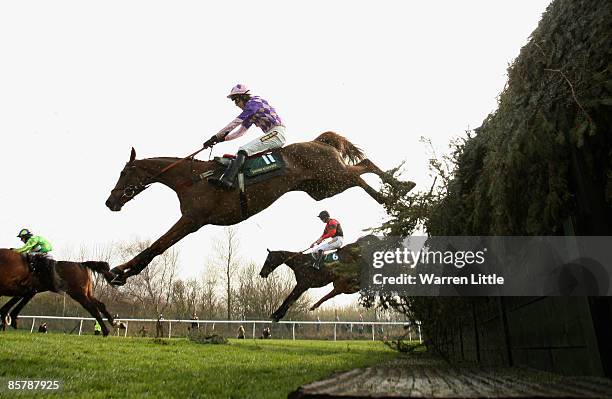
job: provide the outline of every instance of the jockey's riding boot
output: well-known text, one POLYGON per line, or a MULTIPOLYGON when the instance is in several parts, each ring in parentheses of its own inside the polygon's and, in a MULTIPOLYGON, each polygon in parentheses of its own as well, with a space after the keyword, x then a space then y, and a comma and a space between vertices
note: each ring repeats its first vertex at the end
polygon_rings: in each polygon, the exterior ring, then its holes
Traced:
POLYGON ((227 190, 232 190, 236 176, 240 170, 244 163, 247 155, 244 151, 239 151, 235 159, 232 160, 225 171, 220 178, 216 178, 212 177, 207 180, 212 184, 227 190))

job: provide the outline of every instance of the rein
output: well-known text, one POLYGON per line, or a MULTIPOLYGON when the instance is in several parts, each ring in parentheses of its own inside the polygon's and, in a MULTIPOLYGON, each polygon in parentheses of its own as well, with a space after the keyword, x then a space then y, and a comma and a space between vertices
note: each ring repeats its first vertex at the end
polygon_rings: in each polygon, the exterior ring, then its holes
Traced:
MULTIPOLYGON (((200 149, 185 157, 176 161, 165 167, 160 171, 154 175, 147 178, 147 183, 139 182, 135 184, 131 184, 124 187, 123 188, 122 198, 131 198, 139 192, 147 188, 152 182, 152 181, 166 172, 171 169, 188 159, 192 159, 193 160, 195 156, 207 148, 206 145, 200 149)), ((212 146, 211 149, 212 152, 212 146)))
POLYGON ((298 256, 298 255, 302 255, 303 253, 304 252, 311 248, 312 247, 310 247, 306 249, 296 253, 293 255, 285 259, 282 263, 285 263, 290 260, 298 256))
MULTIPOLYGON (((149 180, 153 180, 174 167, 188 159, 192 159, 198 154, 202 151, 208 147, 202 147, 202 148, 187 156, 181 159, 176 161, 165 167, 159 172, 155 175, 149 178, 149 180)), ((148 184, 143 185, 147 187, 148 184)))

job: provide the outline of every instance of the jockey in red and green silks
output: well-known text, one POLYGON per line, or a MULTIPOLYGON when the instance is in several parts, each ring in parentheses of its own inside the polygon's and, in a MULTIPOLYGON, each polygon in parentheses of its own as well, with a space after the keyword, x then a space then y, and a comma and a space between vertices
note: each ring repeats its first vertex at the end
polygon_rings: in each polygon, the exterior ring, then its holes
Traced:
POLYGON ((20 238, 25 245, 20 248, 15 249, 16 252, 21 253, 34 253, 49 256, 53 248, 49 241, 42 237, 33 235, 28 229, 22 229, 19 233, 17 237, 20 238))
POLYGON ((322 222, 326 224, 324 231, 320 238, 311 245, 312 253, 315 254, 315 262, 312 266, 319 270, 325 256, 324 252, 341 248, 343 243, 343 231, 341 225, 337 220, 330 218, 330 214, 326 210, 319 213, 318 217, 322 222), (328 242, 322 242, 328 238, 332 239, 328 242))

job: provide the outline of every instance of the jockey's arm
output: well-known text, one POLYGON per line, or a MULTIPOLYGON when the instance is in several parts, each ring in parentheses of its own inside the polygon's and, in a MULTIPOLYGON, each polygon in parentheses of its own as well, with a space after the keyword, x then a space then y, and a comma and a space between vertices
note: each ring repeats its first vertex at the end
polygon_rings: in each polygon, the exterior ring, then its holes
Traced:
POLYGON ((39 244, 38 239, 37 241, 36 237, 31 237, 26 243, 25 245, 20 248, 15 249, 16 252, 21 253, 26 253, 30 251, 39 244))
POLYGON ((322 236, 317 240, 317 243, 321 243, 325 239, 333 237, 336 233, 337 228, 337 224, 335 223, 330 223, 326 226, 322 236))
POLYGON ((228 135, 232 132, 235 128, 243 123, 242 119, 238 117, 239 118, 236 118, 226 126, 217 133, 216 134, 217 137, 222 141, 226 140, 228 135))
POLYGON ((217 137, 223 141, 227 141, 235 139, 244 135, 252 123, 252 118, 258 110, 260 105, 255 103, 247 103, 247 105, 241 114, 236 118, 227 126, 219 132, 217 133, 217 137), (232 131, 240 125, 240 129, 232 133, 232 131))
POLYGON ((233 132, 232 132, 225 136, 225 141, 233 140, 240 137, 245 134, 248 129, 248 127, 246 127, 243 125, 241 125, 239 129, 233 132))

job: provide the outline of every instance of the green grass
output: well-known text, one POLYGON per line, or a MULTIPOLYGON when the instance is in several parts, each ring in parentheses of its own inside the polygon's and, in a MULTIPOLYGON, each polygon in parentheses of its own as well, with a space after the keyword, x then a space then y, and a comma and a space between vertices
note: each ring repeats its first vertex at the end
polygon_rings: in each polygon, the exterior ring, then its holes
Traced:
MULTIPOLYGON (((379 342, 365 341, 342 341, 230 340, 230 345, 203 345, 180 339, 156 341, 150 338, 135 338, 80 336, 53 334, 31 334, 20 332, 0 332, 0 379, 61 379, 65 383, 61 392, 47 395, 64 398, 75 397, 97 398, 155 397, 254 398, 286 398, 287 394, 303 384, 323 378, 335 372, 371 365, 393 358, 396 354, 379 342)), ((0 389, 0 397, 7 397, 6 390, 0 389)), ((35 396, 44 396, 38 391, 35 396)))

